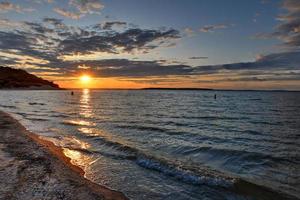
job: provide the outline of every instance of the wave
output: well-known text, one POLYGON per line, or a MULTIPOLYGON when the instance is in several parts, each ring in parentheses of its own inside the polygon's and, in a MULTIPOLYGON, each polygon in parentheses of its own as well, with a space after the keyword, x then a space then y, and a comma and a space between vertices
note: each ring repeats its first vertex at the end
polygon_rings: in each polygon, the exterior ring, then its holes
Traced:
POLYGON ((163 133, 169 135, 180 135, 187 134, 189 135, 193 133, 188 133, 181 131, 172 131, 168 129, 164 128, 162 128, 151 126, 134 125, 118 125, 115 127, 119 128, 135 130, 143 131, 147 131, 151 133, 155 132, 158 133, 163 133))
POLYGON ((27 117, 29 115, 27 113, 19 112, 15 112, 15 114, 20 115, 24 117, 27 117))
POLYGON ((149 131, 162 132, 166 132, 167 130, 167 129, 155 127, 149 126, 145 126, 129 125, 118 125, 115 127, 119 128, 132 129, 144 131, 149 131))
POLYGON ((35 121, 49 121, 49 119, 39 118, 25 117, 24 116, 25 119, 35 121))
POLYGON ((237 117, 221 116, 185 116, 184 119, 195 119, 210 120, 247 120, 250 118, 246 117, 237 117))
POLYGON ((17 107, 16 106, 4 105, 0 105, 0 107, 6 108, 17 109, 17 107))
POLYGON ((27 103, 30 105, 47 105, 45 103, 31 102, 27 103))
POLYGON ((222 157, 235 157, 248 161, 256 161, 254 162, 262 161, 266 161, 266 163, 269 163, 270 161, 274 163, 292 163, 297 164, 299 159, 296 157, 289 157, 288 159, 285 157, 280 157, 256 152, 252 152, 244 150, 214 148, 209 146, 204 146, 202 147, 193 147, 195 148, 187 147, 182 147, 182 149, 187 149, 182 152, 182 154, 187 155, 195 154, 200 153, 206 153, 211 155, 215 158, 222 157))
MULTIPOLYGON (((176 151, 176 153, 180 153, 186 155, 194 154, 199 153, 208 153, 215 156, 240 156, 244 159, 249 160, 271 160, 275 162, 284 161, 282 162, 286 161, 291 162, 291 160, 285 158, 270 156, 272 155, 263 154, 255 152, 251 152, 242 150, 226 149, 219 149, 208 146, 204 146, 202 147, 197 147, 193 148, 189 147, 181 147, 182 151, 180 152, 176 151)), ((139 150, 128 145, 123 144, 115 141, 110 140, 105 137, 101 136, 91 136, 95 139, 93 140, 100 142, 105 145, 108 146, 112 147, 120 151, 125 152, 131 154, 135 154, 136 156, 140 155, 144 155, 139 150)), ((146 155, 145 157, 150 157, 146 155)))
MULTIPOLYGON (((187 183, 192 184, 200 185, 201 184, 213 186, 229 187, 232 186, 235 178, 227 176, 221 175, 223 174, 206 167, 193 167, 183 166, 183 163, 177 163, 164 158, 150 155, 132 146, 108 139, 102 136, 92 136, 93 140, 101 143, 106 146, 111 147, 116 150, 117 150, 121 153, 119 154, 105 153, 100 150, 94 151, 94 153, 98 153, 104 155, 115 158, 131 160, 141 167, 157 171, 165 175, 170 176, 187 183)), ((107 150, 107 148, 104 149, 107 150)))
POLYGON ((253 98, 248 100, 252 101, 261 101, 263 99, 261 98, 253 98))
MULTIPOLYGON (((116 150, 120 151, 120 153, 112 153, 111 151, 107 152, 107 148, 103 151, 104 150, 91 151, 91 152, 100 154, 115 159, 123 159, 130 160, 134 162, 141 167, 161 173, 166 176, 168 176, 185 183, 195 185, 205 185, 215 187, 220 187, 224 189, 238 193, 247 195, 256 196, 260 199, 294 199, 288 195, 277 192, 270 188, 255 184, 241 178, 226 174, 222 172, 217 171, 207 166, 203 165, 196 164, 192 165, 188 165, 187 163, 174 160, 170 160, 166 158, 159 156, 155 155, 149 155, 149 154, 129 145, 108 139, 102 136, 92 136, 93 140, 100 142, 104 145, 111 147, 116 150), (258 195, 262 194, 262 196, 258 195)), ((201 150, 208 150, 213 148, 205 147, 201 150)))
POLYGON ((283 124, 282 122, 274 122, 260 121, 249 121, 250 123, 255 124, 269 125, 274 126, 279 126, 283 124))
POLYGON ((62 114, 53 114, 49 116, 52 117, 59 117, 66 118, 70 116, 63 114, 62 114))
POLYGON ((202 169, 201 172, 198 168, 197 172, 191 170, 186 167, 184 168, 179 165, 173 164, 170 163, 165 160, 159 159, 152 157, 142 156, 138 156, 136 160, 136 163, 140 166, 145 168, 154 170, 175 178, 186 183, 197 185, 219 186, 229 188, 227 187, 232 187, 235 181, 235 178, 229 177, 224 176, 218 173, 211 170, 206 169, 202 169))
POLYGON ((89 121, 79 120, 66 120, 60 123, 63 123, 61 124, 76 126, 95 126, 95 123, 89 121))
MULTIPOLYGON (((193 116, 189 115, 191 116, 172 116, 173 119, 196 119, 213 120, 247 120, 251 118, 243 116, 239 117, 222 116, 193 116)), ((157 115, 156 117, 164 118, 165 117, 170 117, 166 115, 157 115)))

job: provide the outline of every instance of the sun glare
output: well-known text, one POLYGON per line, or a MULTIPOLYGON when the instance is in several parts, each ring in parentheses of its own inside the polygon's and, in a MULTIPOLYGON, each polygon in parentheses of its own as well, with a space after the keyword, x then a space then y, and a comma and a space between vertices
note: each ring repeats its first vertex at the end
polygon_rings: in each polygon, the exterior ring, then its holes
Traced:
POLYGON ((80 77, 81 82, 88 83, 91 79, 91 77, 87 75, 84 75, 80 77))

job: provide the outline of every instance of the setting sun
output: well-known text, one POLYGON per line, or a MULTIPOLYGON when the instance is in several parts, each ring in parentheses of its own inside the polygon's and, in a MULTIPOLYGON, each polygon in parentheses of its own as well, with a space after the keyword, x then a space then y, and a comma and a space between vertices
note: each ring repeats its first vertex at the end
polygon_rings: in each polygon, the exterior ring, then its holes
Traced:
POLYGON ((90 82, 91 78, 91 77, 87 75, 84 75, 80 77, 81 82, 87 83, 90 82))
POLYGON ((0 199, 59 199, 64 200, 73 199, 160 200, 207 199, 300 200, 300 16, 300 0, 163 0, 159 1, 143 0, 0 0, 0 199))

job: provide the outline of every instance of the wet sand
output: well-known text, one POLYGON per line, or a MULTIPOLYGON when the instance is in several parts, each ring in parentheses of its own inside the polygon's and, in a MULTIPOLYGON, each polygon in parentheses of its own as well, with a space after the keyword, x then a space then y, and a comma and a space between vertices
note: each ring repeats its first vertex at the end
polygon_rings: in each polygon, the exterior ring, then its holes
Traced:
POLYGON ((120 192, 114 191, 102 186, 96 184, 84 178, 84 171, 80 168, 71 164, 70 159, 64 155, 61 149, 50 142, 41 139, 36 135, 29 132, 17 121, 7 114, 0 111, 0 200, 9 199, 32 200, 45 199, 54 200, 58 199, 67 200, 83 199, 92 200, 96 199, 111 200, 119 200, 128 199, 120 192))

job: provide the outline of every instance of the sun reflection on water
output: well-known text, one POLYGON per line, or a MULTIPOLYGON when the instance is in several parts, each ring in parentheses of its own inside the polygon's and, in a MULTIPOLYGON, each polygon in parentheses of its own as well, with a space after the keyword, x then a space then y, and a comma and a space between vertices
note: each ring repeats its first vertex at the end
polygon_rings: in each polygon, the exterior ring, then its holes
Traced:
POLYGON ((78 132, 79 130, 80 132, 85 134, 89 136, 97 136, 98 134, 93 131, 93 129, 85 127, 80 127, 82 128, 78 128, 78 132))
POLYGON ((80 98, 80 112, 79 114, 84 117, 87 118, 91 118, 93 115, 92 107, 90 101, 91 96, 90 94, 90 90, 88 89, 83 89, 82 94, 80 98))
MULTIPOLYGON (((86 172, 91 162, 92 162, 96 159, 91 156, 86 154, 84 150, 88 150, 92 146, 90 144, 86 142, 73 137, 72 140, 67 142, 63 149, 63 153, 68 157, 71 159, 71 163, 80 167, 86 172)), ((91 94, 89 89, 83 89, 79 101, 79 113, 80 117, 85 118, 87 118, 84 120, 80 119, 69 120, 64 122, 64 123, 72 125, 80 126, 81 127, 77 129, 89 130, 90 125, 91 126, 95 126, 95 123, 94 123, 86 119, 90 119, 93 117, 93 111, 91 103, 91 94)))
POLYGON ((86 173, 87 169, 92 162, 94 162, 95 158, 92 158, 92 157, 85 154, 79 151, 70 149, 68 148, 63 148, 63 153, 68 157, 71 159, 71 163, 74 165, 78 166, 84 170, 86 173))
POLYGON ((64 120, 63 123, 64 124, 78 126, 95 126, 95 123, 89 121, 79 120, 64 120))

